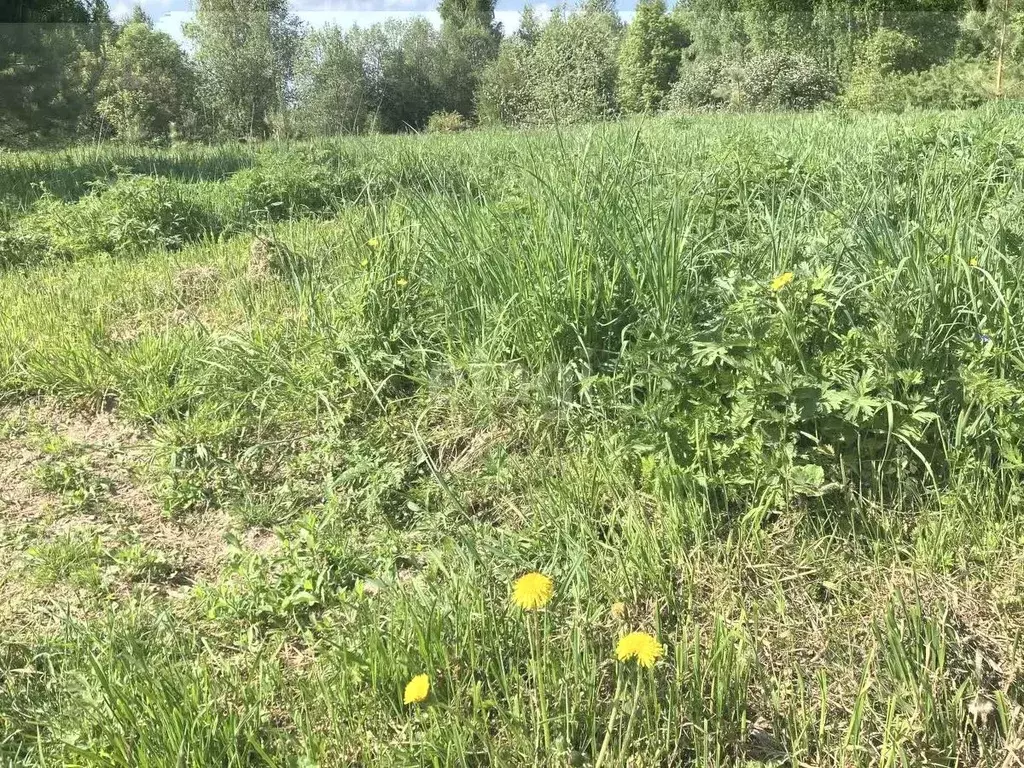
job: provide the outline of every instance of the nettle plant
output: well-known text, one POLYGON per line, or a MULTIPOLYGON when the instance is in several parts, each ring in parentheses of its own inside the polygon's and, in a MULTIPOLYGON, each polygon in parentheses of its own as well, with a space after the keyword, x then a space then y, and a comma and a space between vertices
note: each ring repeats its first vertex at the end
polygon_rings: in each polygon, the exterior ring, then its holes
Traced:
POLYGON ((135 254, 157 247, 177 249, 187 242, 199 239, 212 225, 210 214, 191 193, 188 186, 167 178, 129 174, 119 176, 116 180, 92 182, 90 192, 73 203, 67 203, 45 192, 32 213, 19 222, 19 230, 45 237, 54 254, 68 258, 74 258, 103 253, 113 255, 135 254))
POLYGON ((826 267, 782 273, 766 283, 732 273, 715 280, 714 300, 719 305, 706 322, 693 324, 684 332, 667 332, 635 346, 625 362, 631 372, 631 396, 639 407, 637 429, 662 438, 656 452, 667 455, 673 467, 728 506, 770 504, 792 495, 815 496, 845 487, 883 497, 909 479, 928 485, 943 465, 943 444, 936 424, 935 375, 894 367, 899 355, 888 346, 872 296, 864 289, 826 267))

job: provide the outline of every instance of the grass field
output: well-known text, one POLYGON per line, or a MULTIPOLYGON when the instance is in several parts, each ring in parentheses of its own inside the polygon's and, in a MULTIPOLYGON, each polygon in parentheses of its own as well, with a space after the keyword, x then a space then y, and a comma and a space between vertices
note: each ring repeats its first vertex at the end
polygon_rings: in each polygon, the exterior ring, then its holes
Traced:
POLYGON ((108 147, 0 156, 0 764, 112 766, 1019 766, 1024 756, 1024 129, 1009 111, 898 116, 718 116, 551 132, 353 139, 307 144, 139 149, 108 147), (534 611, 512 600, 515 579, 536 570, 553 580, 553 598, 534 611), (620 637, 643 631, 657 640, 650 666, 616 656, 620 637), (404 704, 407 682, 426 674, 426 700, 404 704))

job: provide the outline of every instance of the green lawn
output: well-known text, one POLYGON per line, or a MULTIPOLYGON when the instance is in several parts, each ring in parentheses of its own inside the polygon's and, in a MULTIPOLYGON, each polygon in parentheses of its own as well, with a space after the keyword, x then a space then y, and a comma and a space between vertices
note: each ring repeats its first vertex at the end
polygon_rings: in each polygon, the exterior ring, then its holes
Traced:
POLYGON ((0 764, 136 766, 1014 766, 1024 755, 1024 301, 1024 138, 1019 115, 995 110, 963 114, 731 116, 637 122, 564 132, 490 133, 159 150, 106 147, 0 156, 0 764), (554 597, 526 612, 512 601, 514 580, 536 570, 553 579, 554 597), (650 633, 664 650, 651 667, 615 658, 618 640, 633 631, 650 633), (406 683, 429 676, 426 701, 403 704, 406 683))

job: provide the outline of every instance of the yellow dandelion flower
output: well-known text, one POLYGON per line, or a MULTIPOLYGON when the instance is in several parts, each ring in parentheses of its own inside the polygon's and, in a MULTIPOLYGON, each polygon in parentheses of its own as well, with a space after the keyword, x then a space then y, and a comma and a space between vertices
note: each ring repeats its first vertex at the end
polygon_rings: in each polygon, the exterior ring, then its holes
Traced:
POLYGON ((977 267, 979 263, 977 258, 971 258, 969 261, 969 266, 973 267, 977 267))
POLYGON ((430 689, 430 682, 427 674, 420 674, 413 677, 406 686, 404 690, 404 704, 408 705, 424 702, 428 696, 430 689))
POLYGON ((646 668, 651 668, 659 657, 664 655, 666 648, 651 635, 644 632, 631 632, 620 639, 616 648, 616 656, 619 661, 625 662, 631 659, 636 660, 638 664, 646 668))
POLYGON ((554 595, 553 582, 548 576, 538 572, 530 572, 521 577, 514 583, 512 599, 517 606, 524 610, 534 610, 544 607, 554 595))
POLYGON ((770 284, 770 288, 773 292, 777 292, 792 282, 795 276, 793 272, 784 272, 773 279, 770 284))
POLYGON ((364 268, 364 269, 368 267, 369 265, 369 260, 367 259, 363 259, 360 263, 360 267, 364 268))
POLYGON ((625 616, 626 610, 626 606, 624 602, 619 601, 612 603, 611 609, 611 613, 614 618, 621 621, 625 616))
POLYGON ((377 249, 380 245, 380 241, 378 237, 373 237, 368 240, 366 244, 370 247, 377 249))
POLYGON ((396 282, 396 283, 399 287, 403 287, 407 285, 409 281, 405 278, 398 278, 396 282))

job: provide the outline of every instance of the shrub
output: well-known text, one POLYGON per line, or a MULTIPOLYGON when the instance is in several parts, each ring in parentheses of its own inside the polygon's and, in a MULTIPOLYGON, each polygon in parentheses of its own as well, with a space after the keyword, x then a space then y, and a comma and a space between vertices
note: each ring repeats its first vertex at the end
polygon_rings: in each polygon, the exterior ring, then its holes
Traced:
POLYGON ((195 186, 160 177, 129 175, 120 177, 110 184, 95 185, 89 193, 72 204, 45 194, 38 202, 33 212, 18 222, 18 231, 29 238, 44 238, 54 256, 71 258, 100 253, 115 255, 141 252, 155 247, 176 248, 189 241, 195 240, 214 227, 214 220, 195 193, 195 186))
POLYGON ((861 43, 857 56, 857 63, 870 67, 883 74, 911 72, 919 68, 919 55, 920 44, 918 40, 907 34, 897 30, 882 28, 873 33, 861 43))
POLYGON ((469 129, 470 125, 461 114, 455 111, 448 112, 434 112, 429 116, 426 129, 428 133, 451 133, 460 132, 469 129))
POLYGON ((227 183, 228 210, 224 212, 229 225, 239 225, 245 230, 254 219, 277 219, 296 213, 322 212, 336 208, 347 200, 354 200, 363 190, 363 181, 357 170, 348 167, 335 169, 294 154, 275 155, 274 160, 237 172, 227 183))
POLYGON ((174 121, 194 122, 195 77, 182 50, 170 36, 152 29, 142 22, 132 22, 124 27, 111 47, 98 89, 101 96, 96 109, 113 127, 121 139, 132 141, 148 141, 167 136, 174 121))
POLYGON ((656 112, 672 82, 676 80, 682 49, 689 44, 688 36, 676 17, 667 15, 664 0, 645 0, 638 5, 635 18, 629 26, 620 51, 618 91, 621 107, 628 112, 656 112))
POLYGON ((896 78, 895 87, 902 88, 905 93, 905 103, 915 107, 941 109, 966 109, 981 106, 990 96, 983 83, 989 73, 985 62, 966 60, 960 60, 946 63, 918 73, 913 73, 896 78))
POLYGON ((771 110, 784 109, 793 110, 810 109, 834 99, 838 91, 838 82, 821 64, 809 56, 776 51, 762 54, 752 58, 744 69, 741 85, 741 97, 744 105, 754 109, 771 110))
POLYGON ((481 83, 477 95, 477 117, 482 124, 498 124, 512 126, 529 124, 537 112, 533 96, 532 63, 529 46, 520 40, 502 41, 496 60, 488 65, 481 75, 481 83))
MULTIPOLYGON (((879 111, 898 112, 908 108, 935 109, 969 109, 978 107, 995 97, 992 91, 991 63, 980 59, 958 59, 918 72, 872 77, 857 71, 841 101, 844 105, 853 109, 879 111)), ((1019 71, 1011 65, 1004 74, 1004 95, 1010 98, 1020 98, 1024 93, 1019 71)))
POLYGON ((0 231, 0 269, 30 265, 44 260, 46 253, 46 239, 38 233, 27 232, 15 230, 13 231, 0 231))
POLYGON ((919 44, 917 40, 902 32, 890 29, 880 29, 867 38, 859 47, 847 87, 841 100, 845 106, 855 109, 887 111, 899 111, 907 106, 906 82, 900 82, 898 76, 913 71, 916 65, 919 44))
POLYGON ((533 91, 536 122, 550 122, 577 123, 606 118, 614 114, 617 108, 615 94, 618 66, 618 19, 612 13, 586 8, 565 18, 554 17, 543 30, 532 57, 535 76, 533 91))
POLYGON ((727 102, 725 91, 729 80, 726 66, 721 59, 706 59, 682 66, 679 79, 671 88, 663 103, 664 108, 669 111, 704 111, 722 108, 727 102))

